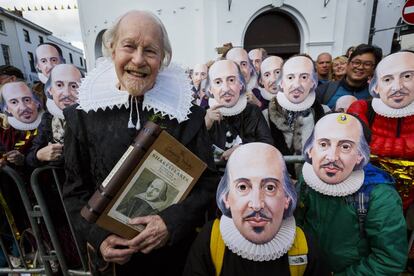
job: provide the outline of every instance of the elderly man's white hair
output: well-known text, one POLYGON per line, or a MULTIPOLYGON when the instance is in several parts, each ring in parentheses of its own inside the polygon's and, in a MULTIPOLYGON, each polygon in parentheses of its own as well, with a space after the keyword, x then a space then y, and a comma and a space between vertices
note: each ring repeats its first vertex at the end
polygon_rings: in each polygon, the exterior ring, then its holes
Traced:
POLYGON ((160 27, 162 35, 163 52, 162 57, 162 62, 161 67, 165 67, 169 65, 171 61, 172 55, 172 50, 168 35, 164 25, 158 17, 152 13, 147 11, 142 11, 134 10, 126 13, 119 17, 113 25, 105 31, 104 36, 103 34, 102 49, 103 55, 106 57, 110 57, 115 49, 115 47, 118 37, 118 30, 121 22, 123 18, 131 13, 135 13, 138 12, 143 15, 152 18, 156 24, 160 27))

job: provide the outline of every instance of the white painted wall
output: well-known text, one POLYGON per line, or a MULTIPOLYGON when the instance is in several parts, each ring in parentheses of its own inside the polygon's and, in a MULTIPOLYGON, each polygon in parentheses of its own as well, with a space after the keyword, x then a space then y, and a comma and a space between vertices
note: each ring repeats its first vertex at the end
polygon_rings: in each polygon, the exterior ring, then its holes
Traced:
MULTIPOLYGON (((5 32, 0 32, 0 44, 4 44, 9 46, 11 63, 12 64, 23 72, 25 72, 19 44, 18 41, 16 29, 15 22, 7 17, 0 14, 0 19, 4 21, 5 27, 5 32)), ((0 64, 5 64, 3 57, 3 53, 1 51, 0 56, 0 64)))
MULTIPOLYGON (((133 2, 126 0, 119 0, 115 2, 108 0, 94 0, 78 1, 80 20, 86 55, 89 69, 94 67, 96 38, 99 33, 110 26, 116 18, 131 9, 139 9, 151 11, 158 15, 165 25, 173 47, 173 61, 189 66, 212 59, 217 56, 215 49, 224 43, 231 42, 236 46, 242 46, 246 29, 256 16, 267 10, 277 7, 291 15, 294 20, 298 25, 301 37, 301 51, 310 54, 314 59, 321 52, 331 52, 333 56, 342 55, 349 46, 368 42, 373 0, 330 0, 325 8, 323 0, 233 0, 229 12, 227 0, 173 0, 169 1, 155 0, 145 0, 133 2)), ((377 9, 382 14, 377 17, 378 24, 388 24, 395 21, 381 8, 389 2, 399 2, 403 1, 380 0, 382 6, 377 9)), ((387 43, 382 37, 375 37, 378 42, 387 43)), ((394 9, 399 9, 393 3, 394 9)))

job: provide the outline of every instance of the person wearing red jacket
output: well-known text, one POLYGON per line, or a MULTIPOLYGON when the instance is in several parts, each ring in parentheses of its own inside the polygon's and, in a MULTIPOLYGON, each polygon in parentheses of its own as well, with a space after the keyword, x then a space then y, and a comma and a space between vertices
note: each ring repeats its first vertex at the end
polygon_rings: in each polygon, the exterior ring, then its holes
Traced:
POLYGON ((414 183, 412 179, 414 178, 414 52, 406 51, 402 51, 390 55, 386 57, 379 63, 369 88, 370 92, 373 97, 373 100, 360 100, 353 103, 348 110, 348 113, 352 113, 358 116, 369 125, 372 132, 372 137, 370 145, 371 153, 376 156, 376 163, 392 174, 396 180, 398 190, 402 198, 405 211, 414 201, 414 183))

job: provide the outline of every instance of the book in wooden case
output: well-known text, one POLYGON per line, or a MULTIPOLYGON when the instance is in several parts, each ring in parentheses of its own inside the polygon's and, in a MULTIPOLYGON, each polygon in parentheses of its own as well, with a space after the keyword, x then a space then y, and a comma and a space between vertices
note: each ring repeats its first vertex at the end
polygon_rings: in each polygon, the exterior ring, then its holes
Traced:
POLYGON ((206 164, 173 137, 153 123, 149 122, 143 128, 138 135, 133 144, 124 154, 81 212, 82 216, 90 222, 95 222, 101 227, 124 238, 131 239, 144 229, 144 225, 136 226, 128 224, 130 218, 157 214, 172 205, 183 201, 206 168, 206 164), (144 142, 136 142, 143 139, 144 142))

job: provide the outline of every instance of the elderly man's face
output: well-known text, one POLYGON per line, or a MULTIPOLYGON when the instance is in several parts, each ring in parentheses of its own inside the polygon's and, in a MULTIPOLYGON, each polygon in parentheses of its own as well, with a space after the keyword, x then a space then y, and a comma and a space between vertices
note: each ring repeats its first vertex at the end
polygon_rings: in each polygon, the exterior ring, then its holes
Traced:
POLYGON ((330 54, 324 53, 326 54, 321 54, 318 58, 316 62, 316 69, 319 76, 328 77, 332 60, 332 58, 330 54))
POLYGON ((291 58, 284 64, 283 69, 283 74, 281 84, 280 84, 283 92, 289 101, 296 104, 303 102, 309 94, 316 86, 312 78, 313 68, 313 62, 308 58, 299 56, 291 58))
POLYGON ((251 76, 251 70, 249 62, 249 58, 247 53, 244 49, 240 48, 233 48, 229 50, 229 51, 226 55, 226 59, 233 61, 237 64, 238 64, 247 84, 250 80, 251 76))
POLYGON ((121 90, 125 90, 134 96, 142 96, 146 92, 153 87, 160 68, 163 56, 162 32, 155 20, 147 15, 137 12, 131 12, 122 19, 119 25, 118 32, 118 38, 115 42, 115 48, 112 55, 115 65, 116 72, 120 85, 121 90))
POLYGON ((260 72, 260 70, 262 62, 263 57, 262 52, 260 49, 252 49, 248 54, 249 57, 253 64, 255 68, 256 72, 260 72))
POLYGON ((276 81, 281 71, 283 60, 278 57, 272 56, 267 58, 262 62, 261 67, 261 82, 265 89, 265 90, 269 92, 269 93, 276 94, 278 90, 277 83, 276 81))
POLYGON ((204 64, 196 64, 194 67, 193 72, 191 76, 194 86, 199 87, 201 81, 207 78, 207 72, 208 70, 206 65, 204 64))
POLYGON ((9 113, 15 118, 20 121, 24 123, 32 123, 37 119, 38 115, 38 111, 39 103, 35 100, 32 92, 26 84, 22 82, 14 82, 5 84, 2 89, 2 95, 6 105, 5 111, 9 113))
POLYGON ((63 64, 55 66, 51 73, 51 86, 48 91, 51 95, 55 103, 59 108, 63 110, 64 108, 73 104, 76 102, 78 95, 77 89, 78 89, 81 77, 79 70, 75 66, 68 64, 63 64))
POLYGON ((60 58, 59 53, 56 49, 56 48, 50 45, 46 44, 37 47, 36 52, 37 62, 36 66, 39 71, 41 71, 42 74, 48 78, 53 67, 62 62, 60 58))
POLYGON ((155 179, 147 188, 145 198, 149 201, 154 202, 152 201, 157 201, 161 200, 160 197, 161 195, 164 191, 166 187, 166 183, 163 181, 159 179, 155 179))
POLYGON ((393 54, 383 59, 378 65, 376 73, 378 78, 377 80, 377 84, 374 90, 380 97, 383 102, 390 107, 399 109, 405 107, 414 101, 414 53, 402 52, 393 54))
POLYGON ((240 233, 248 240, 254 243, 260 244, 268 242, 275 237, 279 230, 285 210, 289 208, 289 200, 286 196, 283 187, 283 173, 281 167, 283 161, 279 155, 275 155, 276 150, 272 149, 265 151, 251 147, 249 150, 234 152, 230 163, 227 168, 229 173, 229 192, 224 201, 226 208, 230 209, 233 221, 240 233))
POLYGON ((332 114, 326 116, 319 121, 315 127, 314 138, 314 142, 311 149, 307 152, 312 160, 312 166, 317 176, 326 183, 331 184, 337 184, 348 178, 352 172, 355 166, 359 164, 363 158, 358 149, 362 132, 362 128, 359 122, 353 117, 344 113, 332 114))
POLYGON ((235 63, 229 60, 222 60, 214 63, 211 67, 209 71, 210 81, 210 91, 219 105, 223 105, 225 107, 232 107, 238 102, 242 88, 242 84, 239 79, 239 73, 237 67, 235 63))

